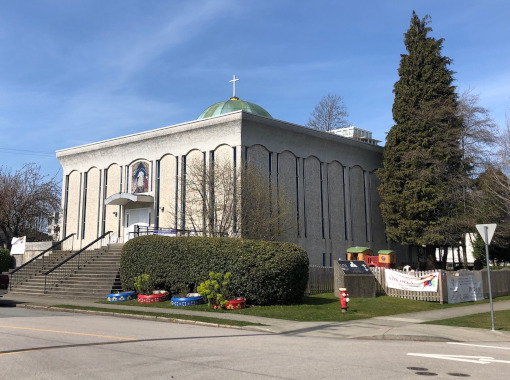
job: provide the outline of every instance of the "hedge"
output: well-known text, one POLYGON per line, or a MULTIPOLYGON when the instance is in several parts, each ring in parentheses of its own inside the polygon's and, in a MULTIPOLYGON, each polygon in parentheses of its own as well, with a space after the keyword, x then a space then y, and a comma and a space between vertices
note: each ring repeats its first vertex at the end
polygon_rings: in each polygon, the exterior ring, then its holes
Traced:
POLYGON ((120 273, 123 290, 134 290, 134 278, 145 273, 150 274, 153 288, 167 290, 172 294, 191 292, 196 291, 197 286, 208 278, 211 271, 223 273, 231 272, 232 276, 230 284, 231 296, 246 297, 248 303, 256 305, 291 304, 300 303, 307 285, 309 260, 306 251, 293 243, 260 241, 232 238, 188 237, 168 237, 153 235, 136 237, 124 244, 121 259, 120 273))
POLYGON ((10 252, 8 249, 0 248, 0 273, 9 271, 9 270, 11 266, 11 262, 12 258, 11 257, 10 252))

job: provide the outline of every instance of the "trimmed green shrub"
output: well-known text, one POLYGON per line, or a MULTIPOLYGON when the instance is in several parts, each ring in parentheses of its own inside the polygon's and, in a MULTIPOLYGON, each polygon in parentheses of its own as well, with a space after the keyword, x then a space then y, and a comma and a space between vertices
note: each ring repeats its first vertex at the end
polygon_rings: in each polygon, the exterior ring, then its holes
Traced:
POLYGON ((248 303, 257 305, 290 304, 300 303, 307 285, 309 260, 306 251, 293 243, 261 241, 231 238, 191 237, 168 237, 153 235, 148 235, 129 240, 123 247, 120 270, 122 286, 126 290, 134 289, 134 278, 145 273, 150 274, 151 284, 154 288, 166 289, 172 294, 181 293, 184 289, 190 292, 195 292, 199 284, 208 278, 210 272, 232 273, 229 285, 230 294, 237 297, 245 297, 248 303))
POLYGON ((0 248, 0 273, 5 272, 6 272, 10 269, 11 265, 12 258, 8 249, 0 248))

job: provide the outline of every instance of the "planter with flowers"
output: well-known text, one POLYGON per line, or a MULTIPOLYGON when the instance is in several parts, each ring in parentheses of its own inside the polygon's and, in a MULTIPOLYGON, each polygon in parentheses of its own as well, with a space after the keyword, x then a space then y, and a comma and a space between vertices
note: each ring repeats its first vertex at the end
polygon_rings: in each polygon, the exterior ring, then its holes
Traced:
POLYGON ((164 290, 153 290, 150 280, 150 276, 147 274, 142 274, 142 275, 135 277, 134 286, 138 294, 138 303, 151 303, 162 302, 168 300, 169 295, 168 291, 164 290))
POLYGON ((228 300, 226 304, 225 303, 225 308, 230 310, 243 309, 246 307, 246 299, 243 297, 236 297, 233 299, 228 300))

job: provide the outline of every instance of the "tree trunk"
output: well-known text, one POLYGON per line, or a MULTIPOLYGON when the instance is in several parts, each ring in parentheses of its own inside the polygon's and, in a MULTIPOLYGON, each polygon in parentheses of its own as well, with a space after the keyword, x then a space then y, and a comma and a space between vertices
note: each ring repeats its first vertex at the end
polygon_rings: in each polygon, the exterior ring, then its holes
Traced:
POLYGON ((466 250, 466 239, 465 234, 462 239, 462 243, 463 261, 463 265, 464 269, 468 269, 467 248, 466 250))
POLYGON ((426 249, 426 268, 427 270, 436 269, 437 267, 436 250, 436 246, 433 246, 427 245, 425 249, 426 249))
POLYGON ((446 270, 448 255, 448 246, 446 246, 445 245, 444 250, 442 257, 442 269, 445 270, 446 270))

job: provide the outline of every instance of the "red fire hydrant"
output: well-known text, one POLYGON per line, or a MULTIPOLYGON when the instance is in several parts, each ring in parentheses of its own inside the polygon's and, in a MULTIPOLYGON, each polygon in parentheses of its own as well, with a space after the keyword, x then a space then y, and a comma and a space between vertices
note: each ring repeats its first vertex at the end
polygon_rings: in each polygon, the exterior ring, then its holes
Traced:
POLYGON ((348 308, 348 304, 350 300, 349 297, 349 295, 346 288, 339 288, 340 298, 340 303, 342 311, 342 312, 346 312, 348 308))

